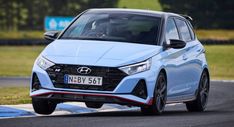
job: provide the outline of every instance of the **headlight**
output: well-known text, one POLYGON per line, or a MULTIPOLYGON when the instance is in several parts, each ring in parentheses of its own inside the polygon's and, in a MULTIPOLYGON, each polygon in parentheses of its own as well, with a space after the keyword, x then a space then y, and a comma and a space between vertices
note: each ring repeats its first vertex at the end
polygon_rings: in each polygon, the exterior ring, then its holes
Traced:
POLYGON ((149 70, 151 66, 151 61, 153 60, 149 59, 143 62, 131 65, 130 65, 123 67, 118 68, 127 74, 130 75, 142 72, 149 70))
POLYGON ((54 65, 55 64, 50 61, 46 59, 41 56, 38 57, 40 58, 38 58, 36 63, 37 63, 38 66, 44 70, 45 70, 50 67, 54 65))

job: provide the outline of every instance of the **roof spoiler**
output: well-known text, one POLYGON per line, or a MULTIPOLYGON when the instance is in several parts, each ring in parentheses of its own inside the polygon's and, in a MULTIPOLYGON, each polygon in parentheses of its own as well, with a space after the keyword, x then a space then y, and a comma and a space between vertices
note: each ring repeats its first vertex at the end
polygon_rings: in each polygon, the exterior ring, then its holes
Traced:
POLYGON ((187 15, 182 15, 181 13, 181 16, 190 21, 193 21, 193 18, 192 17, 187 15))

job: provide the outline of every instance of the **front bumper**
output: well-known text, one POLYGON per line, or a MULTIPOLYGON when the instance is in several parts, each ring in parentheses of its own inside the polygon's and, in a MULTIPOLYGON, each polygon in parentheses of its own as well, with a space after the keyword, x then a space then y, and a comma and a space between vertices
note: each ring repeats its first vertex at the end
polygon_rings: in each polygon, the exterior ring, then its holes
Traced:
POLYGON ((47 72, 42 69, 35 64, 34 64, 32 76, 33 80, 33 75, 37 75, 38 79, 40 83, 40 88, 37 90, 32 90, 33 88, 32 87, 33 81, 32 79, 31 82, 31 86, 30 84, 31 89, 30 96, 34 98, 41 98, 55 100, 59 102, 71 101, 90 102, 94 102, 113 103, 129 105, 151 105, 152 103, 153 93, 155 85, 155 78, 156 72, 150 70, 148 71, 124 77, 121 81, 113 91, 89 90, 76 89, 58 88, 54 87, 54 86, 47 72), (133 93, 134 87, 135 89, 137 85, 140 80, 144 80, 146 85, 147 97, 143 98, 135 95, 133 93))
POLYGON ((127 94, 108 94, 90 93, 73 92, 65 91, 58 91, 43 89, 39 89, 41 90, 35 91, 33 95, 31 95, 32 98, 36 98, 47 99, 58 102, 74 101, 85 102, 96 102, 107 103, 111 103, 127 105, 141 106, 144 105, 152 105, 152 98, 145 100, 137 97, 133 95, 127 94))

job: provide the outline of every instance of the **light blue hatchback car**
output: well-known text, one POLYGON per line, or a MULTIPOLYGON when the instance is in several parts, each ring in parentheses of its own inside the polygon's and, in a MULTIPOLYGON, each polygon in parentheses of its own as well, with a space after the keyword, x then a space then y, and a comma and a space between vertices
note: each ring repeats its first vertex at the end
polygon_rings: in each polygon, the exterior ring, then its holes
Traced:
POLYGON ((204 111, 207 103, 210 83, 209 73, 205 55, 205 50, 201 43, 197 40, 190 23, 191 17, 170 13, 144 10, 122 9, 91 9, 82 13, 75 18, 68 27, 61 32, 54 31, 46 32, 44 36, 48 40, 52 41, 42 52, 37 58, 33 67, 30 88, 30 94, 35 112, 42 114, 51 114, 55 109, 57 104, 63 102, 72 101, 85 102, 86 106, 90 108, 101 108, 104 103, 112 103, 131 106, 139 106, 144 114, 161 114, 164 110, 165 105, 171 103, 185 103, 188 111, 204 111))

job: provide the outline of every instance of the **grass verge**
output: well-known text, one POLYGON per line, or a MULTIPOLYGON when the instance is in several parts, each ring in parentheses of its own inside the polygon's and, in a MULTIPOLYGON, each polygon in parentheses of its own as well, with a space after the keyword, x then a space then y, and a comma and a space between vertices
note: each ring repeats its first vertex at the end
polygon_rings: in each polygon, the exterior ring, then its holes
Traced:
POLYGON ((27 87, 0 87, 0 105, 5 105, 22 104, 31 103, 31 98, 29 96, 29 88, 27 87))
POLYGON ((0 76, 28 76, 30 75, 33 64, 33 63, 38 55, 42 50, 45 47, 43 46, 0 46, 0 76))
POLYGON ((44 31, 0 31, 0 39, 42 39, 43 37, 43 35, 44 31))
POLYGON ((146 0, 133 0, 135 1, 129 0, 119 0, 118 5, 119 8, 129 8, 138 9, 155 10, 159 11, 162 10, 159 0, 147 0, 147 3, 146 0))
MULTIPOLYGON (((223 40, 227 40, 234 39, 234 30, 195 30, 196 34, 197 35, 199 39, 212 39, 223 40)), ((0 39, 43 39, 43 35, 44 31, 16 31, 0 31, 0 39)))
POLYGON ((224 40, 229 40, 234 39, 234 30, 195 30, 196 34, 199 39, 209 39, 224 40))
POLYGON ((206 50, 206 55, 210 71, 211 77, 213 79, 234 79, 234 45, 211 45, 209 46, 205 46, 206 50))

